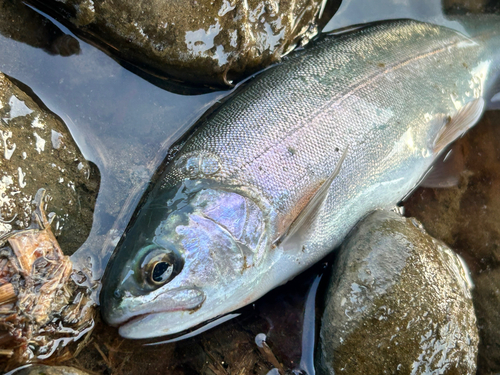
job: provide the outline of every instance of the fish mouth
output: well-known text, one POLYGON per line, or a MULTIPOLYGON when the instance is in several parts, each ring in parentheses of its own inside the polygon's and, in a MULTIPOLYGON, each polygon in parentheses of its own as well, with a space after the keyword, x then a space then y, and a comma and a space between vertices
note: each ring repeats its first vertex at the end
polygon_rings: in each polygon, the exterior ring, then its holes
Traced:
POLYGON ((183 310, 165 311, 137 316, 129 320, 118 327, 118 331, 121 336, 128 339, 148 339, 163 336, 176 334, 187 330, 200 323, 204 322, 206 318, 199 316, 194 316, 191 311, 183 310))
POLYGON ((205 293, 198 288, 177 288, 161 292, 161 289, 150 294, 137 296, 126 296, 112 306, 105 312, 104 317, 108 324, 119 327, 133 325, 141 321, 147 320, 150 315, 160 314, 187 313, 189 314, 198 309, 202 306, 206 299, 205 293))

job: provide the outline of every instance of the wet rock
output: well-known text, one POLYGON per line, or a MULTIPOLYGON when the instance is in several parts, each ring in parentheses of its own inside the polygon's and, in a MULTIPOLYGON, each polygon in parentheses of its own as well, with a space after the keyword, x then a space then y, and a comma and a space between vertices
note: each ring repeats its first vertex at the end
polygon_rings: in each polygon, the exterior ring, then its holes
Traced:
POLYGON ((28 88, 0 73, 0 235, 28 227, 31 222, 33 208, 32 201, 39 188, 45 188, 51 199, 50 207, 55 214, 52 225, 55 234, 65 254, 71 254, 81 245, 89 234, 92 223, 93 209, 99 185, 99 175, 97 169, 84 159, 63 122, 45 107, 28 88))
POLYGON ((39 365, 35 365, 37 366, 32 366, 15 371, 11 374, 16 375, 88 375, 88 373, 82 371, 71 367, 63 366, 55 366, 39 365))
POLYGON ((333 270, 333 275, 328 288, 320 335, 320 344, 317 354, 322 373, 329 374, 408 373, 417 374, 474 374, 476 370, 476 360, 478 340, 475 315, 465 271, 459 258, 443 244, 427 235, 415 220, 403 218, 392 212, 377 211, 359 223, 344 243, 333 270))
POLYGON ((445 189, 427 188, 419 188, 404 204, 406 213, 419 219, 431 235, 444 241, 464 258, 470 268, 475 286, 473 293, 473 299, 477 314, 480 339, 478 358, 478 374, 491 374, 500 372, 500 336, 496 333, 500 324, 500 301, 496 287, 500 284, 500 225, 500 197, 498 193, 500 186, 500 150, 498 146, 500 142, 500 111, 487 111, 481 122, 456 143, 453 149, 460 153, 465 166, 461 171, 460 180, 457 186, 445 189))
POLYGON ((0 0, 0 34, 12 39, 25 43, 36 48, 40 48, 52 55, 70 56, 80 52, 79 42, 73 37, 64 33, 56 26, 41 15, 21 2, 13 0, 0 0))
POLYGON ((443 0, 442 2, 443 12, 448 15, 466 14, 473 13, 487 13, 487 14, 496 12, 500 9, 498 1, 493 0, 443 0))
POLYGON ((79 35, 97 44, 114 56, 132 63, 136 67, 157 76, 172 77, 197 84, 226 85, 232 80, 241 78, 278 60, 298 44, 305 44, 333 14, 341 2, 330 0, 325 8, 326 0, 222 0, 208 1, 204 0, 182 1, 149 0, 139 2, 131 0, 106 1, 102 0, 56 0, 33 2, 61 20, 70 22, 79 35), (321 14, 321 20, 318 25, 318 18, 321 14))

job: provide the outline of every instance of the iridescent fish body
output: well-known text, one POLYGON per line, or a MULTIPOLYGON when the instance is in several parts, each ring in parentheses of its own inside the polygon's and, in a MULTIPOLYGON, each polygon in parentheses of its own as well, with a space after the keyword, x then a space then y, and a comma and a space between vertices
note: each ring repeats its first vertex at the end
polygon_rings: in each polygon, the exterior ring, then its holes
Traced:
POLYGON ((298 274, 339 245, 355 223, 374 209, 392 207, 412 190, 446 146, 470 128, 480 117, 500 67, 500 21, 489 17, 472 21, 468 38, 448 28, 407 20, 375 24, 344 35, 323 37, 311 47, 292 55, 281 64, 265 71, 239 88, 234 96, 204 120, 187 140, 163 172, 162 179, 150 192, 118 246, 105 276, 101 302, 105 321, 118 327, 123 337, 144 338, 177 333, 246 305, 298 274))

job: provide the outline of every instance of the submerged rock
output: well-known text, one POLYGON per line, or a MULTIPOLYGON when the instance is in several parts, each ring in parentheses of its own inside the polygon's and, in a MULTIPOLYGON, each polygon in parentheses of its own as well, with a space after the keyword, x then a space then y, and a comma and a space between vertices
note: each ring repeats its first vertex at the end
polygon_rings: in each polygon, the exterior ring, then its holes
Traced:
POLYGON ((414 219, 407 219, 391 212, 377 211, 359 223, 343 244, 335 265, 327 293, 325 309, 322 320, 317 358, 323 374, 411 373, 416 374, 475 374, 476 362, 478 339, 475 316, 466 272, 459 258, 442 243, 429 236, 414 219))
POLYGON ((478 361, 479 368, 477 374, 498 374, 500 366, 500 352, 499 348, 500 334, 500 268, 496 269, 476 275, 474 279, 475 284, 475 288, 473 292, 473 298, 480 330, 480 343, 478 361))
POLYGON ((71 254, 84 242, 90 231, 99 182, 99 172, 82 155, 66 127, 59 118, 47 110, 28 88, 0 73, 0 236, 12 231, 26 228, 30 225, 32 216, 32 201, 39 188, 45 188, 52 201, 50 206, 56 215, 54 219, 53 228, 56 236, 65 254, 71 254))
POLYGON ((448 15, 464 14, 477 13, 493 13, 499 10, 498 3, 497 1, 481 0, 442 0, 443 12, 448 15))
POLYGON ((323 16, 320 23, 324 25, 339 6, 340 1, 306 0, 214 0, 178 1, 156 0, 141 1, 125 0, 106 1, 102 0, 52 0, 33 2, 40 7, 49 6, 48 12, 72 24, 79 35, 97 44, 112 54, 155 76, 166 76, 197 84, 223 85, 234 79, 239 79, 278 60, 298 44, 304 44, 319 31, 318 17, 323 16))

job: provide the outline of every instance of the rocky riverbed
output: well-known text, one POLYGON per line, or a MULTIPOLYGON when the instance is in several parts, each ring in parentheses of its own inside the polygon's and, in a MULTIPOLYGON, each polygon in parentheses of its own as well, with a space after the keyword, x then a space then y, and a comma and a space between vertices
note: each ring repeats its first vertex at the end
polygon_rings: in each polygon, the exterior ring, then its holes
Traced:
MULTIPOLYGON (((16 1, 2 1, 0 49, 7 52, 0 57, 0 68, 10 76, 1 76, 7 91, 1 99, 2 162, 6 172, 2 178, 6 194, 1 197, 17 204, 1 206, 3 232, 24 229, 31 224, 34 207, 31 203, 39 187, 44 187, 53 200, 47 203, 48 210, 56 213, 52 226, 64 254, 73 254, 89 233, 99 180, 96 169, 86 159, 92 160, 100 167, 103 178, 99 207, 95 212, 94 231, 89 240, 72 258, 78 265, 95 271, 94 276, 98 278, 107 259, 107 250, 112 249, 128 220, 126 205, 134 205, 171 142, 190 126, 205 109, 223 97, 224 93, 187 97, 164 92, 129 73, 59 24, 16 1)), ((85 349, 64 364, 93 373, 132 374, 145 371, 151 374, 179 374, 276 373, 299 374, 311 369, 315 325, 319 324, 324 306, 321 296, 325 295, 331 266, 335 261, 333 255, 308 272, 241 311, 239 316, 194 338, 157 346, 143 346, 144 342, 127 341, 119 337, 114 329, 98 323, 85 349), (311 319, 311 285, 318 287, 315 319, 311 319)), ((419 218, 428 233, 458 252, 469 266, 475 286, 472 296, 479 329, 478 374, 492 374, 499 371, 498 333, 499 321, 498 259, 499 237, 497 226, 500 203, 497 198, 498 182, 498 112, 488 112, 482 121, 457 144, 459 184, 449 188, 419 188, 404 204, 407 216, 419 218)), ((82 16, 78 25, 76 13, 70 9, 65 22, 81 37, 98 45, 123 63, 124 55, 108 46, 98 36, 90 36, 97 18, 82 16)), ((225 85, 224 80, 238 79, 237 64, 217 73, 204 84, 225 85)), ((212 68, 218 47, 214 43, 203 63, 212 68)), ((448 1, 446 6, 451 12, 464 13, 457 1, 448 1)), ((203 29, 205 37, 216 20, 210 19, 203 29)), ((193 48, 202 51, 207 44, 192 42, 193 48)), ((390 8, 381 7, 380 14, 389 14, 397 5, 390 8)), ((377 337, 362 344, 378 345, 377 337)), ((240 14, 236 6, 228 15, 240 14)), ((473 3, 475 12, 485 10, 473 3)), ((81 9, 90 9, 89 1, 81 9)))

